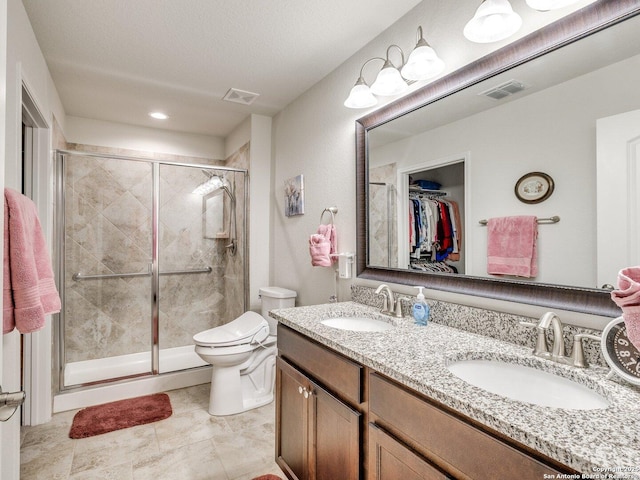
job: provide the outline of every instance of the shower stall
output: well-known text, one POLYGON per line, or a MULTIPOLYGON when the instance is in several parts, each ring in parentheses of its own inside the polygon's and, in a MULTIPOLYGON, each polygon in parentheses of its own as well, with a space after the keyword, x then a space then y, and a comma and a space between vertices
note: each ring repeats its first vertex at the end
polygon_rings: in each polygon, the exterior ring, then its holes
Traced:
POLYGON ((198 332, 230 322, 246 310, 248 289, 246 228, 248 183, 247 170, 219 166, 179 163, 156 160, 71 151, 57 151, 56 156, 56 251, 59 288, 63 304, 54 332, 56 347, 57 390, 61 392, 128 379, 153 376, 205 366, 194 350, 192 336, 198 332))

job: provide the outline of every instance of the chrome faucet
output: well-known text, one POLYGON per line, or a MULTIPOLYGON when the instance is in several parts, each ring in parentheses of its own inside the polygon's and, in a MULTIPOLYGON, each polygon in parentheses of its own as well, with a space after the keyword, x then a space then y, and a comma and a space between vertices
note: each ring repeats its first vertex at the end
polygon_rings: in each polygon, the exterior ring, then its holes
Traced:
POLYGON ((383 305, 381 311, 381 313, 388 315, 392 315, 396 317, 401 318, 402 314, 401 302, 399 298, 394 300, 394 295, 390 288, 386 284, 382 284, 376 289, 375 293, 383 296, 383 305))
POLYGON ((562 363, 566 363, 564 343, 563 328, 562 324, 558 316, 553 312, 547 312, 541 316, 537 324, 526 322, 520 322, 522 326, 537 327, 537 336, 536 345, 533 351, 533 355, 562 363), (546 335, 547 329, 552 325, 553 333, 553 348, 550 353, 546 335))
POLYGON ((558 316, 553 312, 548 312, 543 314, 539 321, 537 329, 547 330, 551 324, 552 328, 553 334, 553 344, 552 351, 550 355, 551 359, 555 361, 562 361, 565 357, 565 350, 563 330, 563 325, 558 316))
POLYGON ((539 322, 536 324, 528 322, 520 322, 521 325, 537 328, 537 336, 536 345, 533 351, 533 355, 548 359, 555 362, 583 368, 587 366, 584 355, 582 339, 585 338, 600 340, 600 337, 593 335, 584 333, 575 335, 573 350, 571 357, 566 357, 563 330, 563 325, 558 315, 553 312, 547 312, 541 316, 539 322), (553 346, 550 353, 546 336, 546 332, 551 325, 553 333, 553 346))

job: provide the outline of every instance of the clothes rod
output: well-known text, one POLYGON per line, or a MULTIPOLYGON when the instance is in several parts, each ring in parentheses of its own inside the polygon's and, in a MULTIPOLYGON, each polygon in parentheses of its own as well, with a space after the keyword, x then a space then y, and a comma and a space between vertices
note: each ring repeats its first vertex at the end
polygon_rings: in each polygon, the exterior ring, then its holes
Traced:
MULTIPOLYGON (((124 278, 134 277, 151 276, 151 271, 148 272, 122 273, 91 275, 85 275, 81 273, 75 273, 71 278, 76 281, 86 280, 101 279, 124 278)), ((174 275, 187 274, 210 273, 212 272, 212 266, 200 269, 184 270, 179 270, 163 272, 160 272, 160 275, 174 275)))
MULTIPOLYGON (((557 223, 561 220, 559 216, 551 216, 553 217, 545 218, 538 218, 537 221, 538 224, 552 224, 557 223)), ((488 224, 488 220, 484 219, 479 221, 479 224, 487 226, 486 225, 488 224)))

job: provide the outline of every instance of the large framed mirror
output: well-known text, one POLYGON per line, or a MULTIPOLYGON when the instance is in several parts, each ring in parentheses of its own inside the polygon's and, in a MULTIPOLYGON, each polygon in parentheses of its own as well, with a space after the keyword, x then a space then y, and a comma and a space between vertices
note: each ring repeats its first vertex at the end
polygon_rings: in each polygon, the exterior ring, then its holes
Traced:
POLYGON ((640 153, 640 9, 639 0, 600 0, 357 120, 356 125, 357 215, 358 242, 357 277, 400 284, 423 285, 427 288, 611 317, 621 314, 609 295, 619 269, 640 262, 640 188, 638 184, 640 153), (410 184, 435 187, 459 204, 462 247, 453 261, 445 262, 452 270, 415 266, 407 239, 410 184), (487 274, 487 227, 481 222, 489 218, 530 214, 539 218, 537 252, 538 272, 533 278, 487 274), (525 203, 515 184, 529 173, 542 173, 553 181, 553 192, 525 203), (550 217, 560 221, 543 222, 550 217))

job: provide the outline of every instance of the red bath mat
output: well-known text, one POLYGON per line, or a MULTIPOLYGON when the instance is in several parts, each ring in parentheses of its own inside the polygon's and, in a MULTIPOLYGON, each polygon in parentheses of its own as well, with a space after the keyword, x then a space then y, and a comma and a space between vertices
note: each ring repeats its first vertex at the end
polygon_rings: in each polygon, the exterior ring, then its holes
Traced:
POLYGON ((85 438, 106 433, 117 430, 153 422, 168 418, 173 412, 168 394, 161 393, 112 402, 83 409, 76 413, 68 436, 73 439, 85 438))

